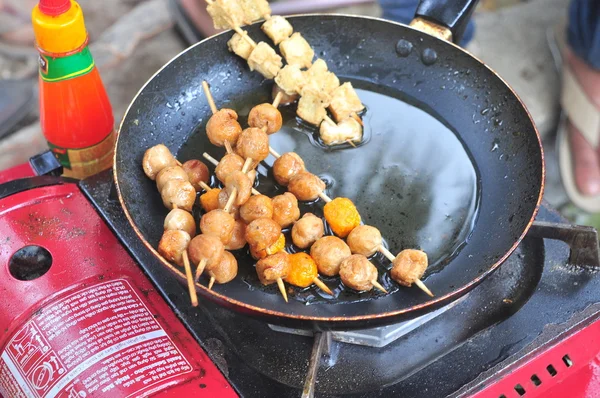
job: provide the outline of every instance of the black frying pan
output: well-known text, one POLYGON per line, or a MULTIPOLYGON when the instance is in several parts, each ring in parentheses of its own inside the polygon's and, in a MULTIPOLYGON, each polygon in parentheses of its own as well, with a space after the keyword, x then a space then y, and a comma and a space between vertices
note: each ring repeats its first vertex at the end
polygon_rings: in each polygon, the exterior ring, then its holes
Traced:
MULTIPOLYGON (((453 44, 411 27, 377 19, 336 15, 308 15, 289 18, 296 31, 301 32, 342 81, 353 81, 367 107, 365 121, 365 142, 355 149, 349 146, 332 149, 319 144, 316 132, 295 118, 293 109, 282 109, 286 126, 271 138, 271 144, 278 152, 295 151, 305 159, 308 169, 330 182, 327 191, 331 197, 346 196, 356 203, 366 223, 379 227, 393 253, 405 248, 421 248, 428 253, 431 263, 424 280, 436 296, 432 300, 417 288, 398 287, 385 272, 390 263, 377 255, 373 260, 380 270, 380 282, 390 290, 388 296, 376 291, 359 294, 342 289, 339 278, 324 279, 337 293, 336 299, 325 299, 316 288, 291 291, 291 300, 286 305, 274 286, 263 288, 258 281, 248 252, 236 253, 241 271, 234 281, 207 291, 205 279, 196 287, 202 297, 269 322, 305 328, 362 328, 394 322, 430 311, 467 293, 500 265, 518 245, 534 219, 542 196, 544 174, 543 155, 539 136, 525 107, 507 84, 484 64, 453 44)), ((249 71, 246 62, 229 52, 226 43, 233 33, 226 32, 192 46, 163 67, 138 93, 122 122, 116 148, 114 170, 121 203, 135 231, 153 254, 162 234, 162 224, 167 212, 154 183, 145 176, 140 163, 146 148, 164 142, 181 161, 200 157, 205 150, 218 158, 225 152, 209 144, 203 129, 211 113, 201 87, 202 80, 209 81, 218 106, 237 109, 243 122, 251 106, 270 100, 272 81, 265 81, 260 74, 249 71)), ((475 1, 454 2, 455 10, 441 12, 436 1, 421 3, 421 29, 431 28, 425 18, 436 20, 452 29, 437 29, 437 34, 453 32, 456 40, 475 1)), ((259 167, 259 190, 271 196, 284 190, 274 184, 270 171, 272 157, 259 167)), ((259 23, 247 28, 252 39, 269 41, 261 32, 259 23)), ((302 210, 322 214, 322 202, 303 206, 302 210)), ((160 259, 183 282, 183 271, 160 259)))

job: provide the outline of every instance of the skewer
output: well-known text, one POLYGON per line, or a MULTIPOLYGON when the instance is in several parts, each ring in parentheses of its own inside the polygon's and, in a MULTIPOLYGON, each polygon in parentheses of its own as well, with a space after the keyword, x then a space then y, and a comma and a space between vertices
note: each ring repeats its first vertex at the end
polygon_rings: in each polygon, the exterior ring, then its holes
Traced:
POLYGON ((211 276, 209 282, 208 286, 208 290, 211 290, 216 280, 217 279, 213 276, 211 276))
POLYGON ((230 154, 234 152, 232 146, 231 148, 231 143, 230 145, 229 141, 225 141, 224 144, 225 147, 227 152, 228 153, 230 154))
POLYGON ((200 181, 199 184, 201 188, 208 192, 209 191, 210 191, 214 188, 212 188, 208 185, 202 181, 200 181))
POLYGON ((218 109, 214 101, 214 99, 210 91, 210 89, 207 82, 206 81, 202 81, 202 86, 208 101, 211 111, 213 115, 217 113, 218 109))
POLYGON ((273 107, 278 108, 279 104, 280 104, 281 100, 283 97, 283 93, 280 91, 279 91, 274 99, 274 100, 272 104, 273 107))
POLYGON ((282 279, 283 278, 277 278, 277 284, 282 295, 286 303, 288 302, 287 292, 286 291, 284 283, 282 279))
POLYGON ((386 289, 376 280, 371 280, 373 281, 370 281, 373 286, 379 290, 385 293, 386 294, 388 293, 386 289))
POLYGON ((333 293, 327 285, 321 280, 317 277, 314 277, 312 280, 315 285, 328 294, 332 296, 334 295, 333 293))
MULTIPOLYGON (((220 162, 210 155, 204 151, 203 156, 206 159, 215 166, 217 166, 219 163, 220 162)), ((258 191, 254 188, 252 188, 252 194, 254 195, 258 195, 261 193, 258 191)), ((202 187, 205 189, 207 188, 202 187)))
POLYGON ((195 282, 198 282, 199 279, 206 266, 207 260, 206 258, 203 258, 200 262, 196 270, 195 275, 195 282))
MULTIPOLYGON (((395 260, 396 256, 395 256, 387 249, 382 245, 379 245, 378 249, 386 258, 392 262, 395 260)), ((421 280, 417 279, 414 283, 424 292, 431 297, 434 297, 434 295, 421 280)))
MULTIPOLYGON (((194 279, 192 273, 187 252, 187 250, 184 250, 182 255, 183 259, 186 278, 188 284, 188 288, 192 306, 195 307, 198 305, 197 294, 194 283, 194 279)), ((178 209, 178 206, 176 204, 172 204, 174 209, 178 209)))

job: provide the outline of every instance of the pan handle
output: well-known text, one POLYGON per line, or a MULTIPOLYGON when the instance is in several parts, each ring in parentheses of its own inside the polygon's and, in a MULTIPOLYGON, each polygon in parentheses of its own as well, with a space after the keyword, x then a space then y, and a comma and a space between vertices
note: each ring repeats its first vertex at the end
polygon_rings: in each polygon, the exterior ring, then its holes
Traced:
POLYGON ((435 36, 442 39, 456 43, 460 41, 470 18, 479 0, 454 0, 450 1, 444 0, 421 0, 415 13, 415 17, 410 25, 424 32, 435 36))

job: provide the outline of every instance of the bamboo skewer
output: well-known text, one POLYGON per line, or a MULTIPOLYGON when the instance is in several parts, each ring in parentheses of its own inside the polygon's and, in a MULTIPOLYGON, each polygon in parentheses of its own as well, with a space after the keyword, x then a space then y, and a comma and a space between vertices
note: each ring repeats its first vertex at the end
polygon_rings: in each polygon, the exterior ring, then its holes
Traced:
POLYGON ((288 299, 287 294, 285 287, 285 285, 282 279, 283 278, 277 278, 277 284, 280 291, 286 303, 288 303, 288 299))
MULTIPOLYGON (((203 156, 206 159, 215 166, 217 166, 219 163, 220 162, 210 155, 204 151, 203 156)), ((254 188, 252 188, 252 194, 254 195, 258 195, 261 193, 258 191, 254 188)), ((211 189, 213 188, 208 187, 211 189)))
POLYGON ((312 280, 315 285, 328 294, 332 296, 334 295, 333 293, 327 285, 321 280, 317 277, 314 277, 312 280))
POLYGON ((278 92, 272 104, 273 107, 278 108, 279 105, 281 101, 282 97, 283 99, 283 94, 280 90, 280 92, 278 92))
POLYGON ((206 258, 203 258, 198 265, 195 275, 195 282, 198 282, 199 279, 206 266, 207 260, 206 258))
MULTIPOLYGON (((198 305, 197 294, 194 283, 194 279, 192 273, 186 248, 186 250, 184 250, 182 255, 183 259, 186 278, 188 284, 188 288, 192 306, 195 307, 198 305)), ((178 206, 176 204, 172 204, 174 209, 178 209, 178 206)))
POLYGON ((370 281, 374 287, 383 292, 386 294, 388 293, 386 289, 376 280, 371 280, 373 281, 370 281))
POLYGON ((201 188, 208 192, 209 191, 210 191, 214 188, 212 188, 208 185, 202 181, 201 180, 199 184, 201 188))
POLYGON ((216 280, 217 279, 213 276, 211 276, 209 282, 208 286, 208 290, 211 290, 216 280))

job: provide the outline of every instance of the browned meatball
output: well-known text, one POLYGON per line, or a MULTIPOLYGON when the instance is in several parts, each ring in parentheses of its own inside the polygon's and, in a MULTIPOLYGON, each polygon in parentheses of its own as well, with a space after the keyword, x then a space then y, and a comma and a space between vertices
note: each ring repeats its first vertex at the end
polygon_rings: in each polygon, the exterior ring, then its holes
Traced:
POLYGON ((379 247, 382 243, 382 237, 380 231, 374 227, 366 225, 359 225, 353 229, 347 237, 347 243, 353 254, 361 254, 368 257, 376 253, 379 247))
POLYGON ((222 108, 210 118, 206 126, 206 133, 211 143, 216 146, 223 147, 226 140, 233 146, 235 145, 242 131, 241 125, 237 122, 238 116, 236 112, 232 109, 222 108))
POLYGON ((182 166, 183 169, 187 174, 189 182, 192 184, 197 191, 201 191, 202 187, 200 186, 200 182, 207 184, 210 178, 208 167, 200 160, 193 159, 185 162, 182 166))
POLYGON ((288 192, 284 193, 284 194, 276 196, 272 199, 273 207, 273 220, 279 224, 283 228, 287 228, 300 218, 300 211, 298 205, 298 201, 294 195, 288 192))
POLYGON ((305 166, 304 162, 300 156, 293 152, 287 152, 282 155, 274 162, 273 167, 273 173, 276 180, 280 185, 287 186, 292 178, 301 171, 305 171, 305 166))
POLYGON ((311 213, 306 213, 301 219, 296 222, 292 228, 292 239, 294 244, 300 248, 305 249, 309 247, 324 235, 324 225, 322 219, 311 213))
MULTIPOLYGON (((228 201, 230 195, 229 194, 226 190, 221 190, 221 192, 219 192, 218 199, 218 208, 220 209, 224 209, 228 201)), ((236 221, 240 218, 240 207, 238 206, 234 203, 234 204, 230 206, 229 213, 233 216, 236 221)))
MULTIPOLYGON (((224 253, 224 247, 221 241, 217 237, 201 234, 193 238, 190 242, 188 248, 188 253, 190 261, 197 266, 199 265, 204 258, 206 261, 205 266, 209 266, 216 263, 219 263, 224 253)), ((196 274, 199 275, 204 271, 203 270, 197 270, 196 274)))
POLYGON ((203 234, 218 237, 223 244, 227 243, 231 240, 235 224, 235 220, 232 215, 220 209, 215 209, 203 215, 200 221, 200 228, 203 234))
POLYGON ((146 150, 143 158, 142 165, 145 173, 150 179, 154 180, 159 172, 165 167, 178 165, 174 157, 166 146, 162 144, 159 144, 146 150))
POLYGON ((391 278, 401 285, 409 287, 417 280, 420 280, 424 273, 428 265, 428 258, 425 252, 418 250, 406 249, 399 253, 393 262, 393 267, 390 273, 391 278))
POLYGON ((228 250, 238 250, 243 248, 246 244, 245 234, 246 224, 243 220, 236 220, 231 239, 224 247, 228 250))
POLYGON ((299 94, 297 94, 289 95, 276 84, 273 85, 272 94, 272 98, 275 99, 278 93, 282 92, 282 96, 280 101, 280 105, 284 106, 289 105, 296 101, 299 97, 299 94))
POLYGON ((177 207, 191 212, 194 203, 196 199, 196 192, 193 186, 188 181, 176 180, 168 180, 165 184, 161 191, 161 196, 165 207, 172 209, 176 205, 177 207))
POLYGON ((180 266, 183 266, 183 253, 187 248, 190 242, 191 238, 187 232, 179 230, 166 230, 163 234, 158 246, 158 251, 167 261, 172 262, 180 266))
POLYGON ((252 182, 246 174, 241 171, 235 171, 227 176, 225 184, 226 184, 226 191, 229 196, 231 196, 233 191, 236 190, 236 196, 234 202, 235 205, 240 206, 247 202, 251 195, 252 186, 252 182))
POLYGON ((267 103, 263 103, 252 108, 248 117, 248 126, 254 127, 265 130, 268 135, 275 133, 281 129, 283 121, 282 116, 278 109, 271 104, 267 103))
POLYGON ((230 154, 226 154, 219 162, 215 169, 215 174, 221 183, 222 181, 224 184, 228 175, 235 171, 241 171, 244 163, 244 159, 236 154, 232 153, 230 154))
POLYGON ((161 192, 165 184, 170 180, 174 180, 189 181, 188 176, 182 167, 176 165, 174 166, 168 166, 162 169, 156 176, 156 183, 158 191, 161 192))
POLYGON ((273 204, 271 198, 264 195, 253 195, 240 209, 240 216, 244 222, 249 223, 257 219, 262 218, 273 218, 273 204))
POLYGON ((269 154, 269 142, 268 135, 260 129, 251 127, 244 130, 238 140, 236 147, 236 153, 245 159, 249 158, 253 160, 252 167, 253 168, 261 161, 267 158, 269 154))
POLYGON ((325 183, 317 176, 311 173, 303 171, 294 176, 289 183, 288 188, 289 192, 295 195, 298 200, 303 201, 311 201, 318 198, 325 188, 325 183))
POLYGON ((341 264, 339 274, 344 285, 358 291, 367 291, 372 289, 373 287, 372 281, 376 281, 378 276, 377 268, 364 256, 359 254, 355 254, 345 259, 341 264))
POLYGON ((260 281, 264 285, 268 285, 276 282, 279 278, 283 279, 287 277, 290 268, 289 255, 288 253, 282 251, 267 257, 258 261, 256 265, 256 271, 260 281))
POLYGON ((340 265, 342 261, 351 256, 352 253, 346 243, 340 238, 333 236, 324 236, 315 242, 312 246, 310 252, 311 256, 318 266, 319 273, 328 276, 334 276, 339 273, 340 265))
POLYGON ((281 232, 281 227, 274 220, 267 218, 261 218, 253 221, 246 227, 246 234, 245 232, 246 240, 249 245, 254 246, 255 250, 259 251, 271 246, 277 241, 281 232))
POLYGON ((180 209, 174 209, 169 212, 164 221, 164 230, 179 230, 187 232, 193 238, 196 234, 196 224, 194 219, 192 215, 188 212, 184 210, 180 209))
POLYGON ((224 284, 229 282, 234 279, 237 274, 238 270, 238 265, 237 261, 231 252, 225 251, 219 263, 212 263, 209 265, 207 265, 205 269, 208 275, 215 278, 215 282, 219 284, 224 284))

